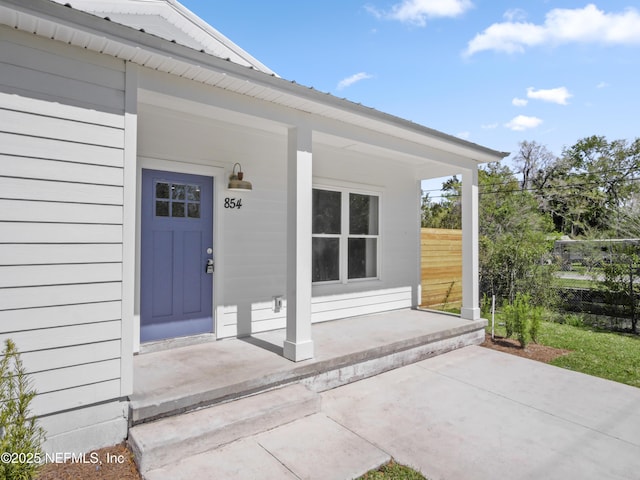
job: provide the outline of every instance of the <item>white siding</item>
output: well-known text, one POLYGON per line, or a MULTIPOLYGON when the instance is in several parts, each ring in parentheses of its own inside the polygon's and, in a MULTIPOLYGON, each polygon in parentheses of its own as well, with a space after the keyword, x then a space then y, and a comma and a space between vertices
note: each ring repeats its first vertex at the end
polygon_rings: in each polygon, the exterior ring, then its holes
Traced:
POLYGON ((376 313, 393 310, 412 307, 412 294, 411 287, 396 288, 381 290, 372 290, 354 293, 315 297, 312 302, 312 322, 316 323, 326 321, 349 317, 376 313))
MULTIPOLYGON (((412 307, 412 292, 411 287, 402 287, 382 290, 370 290, 352 293, 332 295, 312 298, 312 323, 316 323, 350 317, 407 308, 412 307)), ((250 311, 252 333, 256 333, 276 329, 286 328, 286 301, 283 302, 283 306, 280 312, 274 312, 273 301, 252 303, 250 311)), ((238 316, 238 309, 236 305, 221 308, 220 313, 223 317, 222 325, 224 329, 225 336, 233 336, 238 334, 237 324, 238 316)))
POLYGON ((100 422, 113 431, 126 432, 126 413, 121 404, 122 261, 124 111, 124 63, 112 58, 0 27, 0 225, 0 342, 10 337, 16 342, 38 394, 33 404, 34 413, 41 416, 49 437, 49 446, 60 448, 73 444, 68 432, 91 429, 100 422), (70 423, 54 413, 88 406, 91 414, 64 414, 78 419, 70 423))

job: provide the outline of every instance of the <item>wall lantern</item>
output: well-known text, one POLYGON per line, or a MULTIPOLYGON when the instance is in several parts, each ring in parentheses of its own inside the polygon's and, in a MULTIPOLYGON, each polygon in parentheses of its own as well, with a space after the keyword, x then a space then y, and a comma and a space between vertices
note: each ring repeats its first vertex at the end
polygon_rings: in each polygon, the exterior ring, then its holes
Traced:
POLYGON ((241 165, 239 163, 235 163, 233 167, 232 173, 229 178, 228 190, 237 191, 248 191, 252 190, 252 185, 250 182, 243 180, 243 174, 241 165), (238 170, 236 174, 236 167, 238 167, 238 170))

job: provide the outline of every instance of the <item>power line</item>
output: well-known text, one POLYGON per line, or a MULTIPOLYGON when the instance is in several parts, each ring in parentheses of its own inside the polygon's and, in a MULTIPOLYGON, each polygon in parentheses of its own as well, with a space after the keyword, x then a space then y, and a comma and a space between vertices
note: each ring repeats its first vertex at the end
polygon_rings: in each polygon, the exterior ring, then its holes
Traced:
MULTIPOLYGON (((602 175, 608 173, 619 173, 619 170, 615 169, 607 169, 591 172, 575 172, 567 175, 567 177, 571 177, 593 175, 602 175)), ((496 186, 499 185, 507 185, 514 182, 521 182, 516 178, 508 181, 502 182, 498 182, 491 184, 496 186)), ((440 189, 428 189, 422 190, 423 193, 427 192, 437 192, 442 191, 441 187, 440 189)), ((634 172, 640 172, 640 166, 636 168, 630 169, 625 173, 628 174, 634 172)), ((634 178, 625 180, 638 181, 634 178)), ((531 191, 538 189, 527 189, 531 191)), ((449 178, 456 177, 454 176, 449 178)))
MULTIPOLYGON (((545 187, 539 188, 530 187, 532 188, 516 188, 508 190, 499 190, 479 191, 477 195, 506 194, 520 192, 543 192, 548 188, 552 188, 549 186, 545 187)), ((554 190, 575 189, 579 189, 580 187, 595 186, 602 186, 602 182, 587 182, 583 183, 579 183, 564 185, 556 185, 552 187, 554 190)), ((452 193, 436 196, 428 196, 432 199, 439 198, 454 198, 461 197, 461 194, 452 193)), ((507 185, 515 181, 511 181, 509 182, 488 184, 488 186, 493 187, 503 185, 507 185)), ((633 182, 640 181, 640 177, 636 178, 632 178, 624 179, 624 182, 633 182)), ((422 190, 422 194, 423 194, 435 191, 443 191, 441 190, 422 190)))

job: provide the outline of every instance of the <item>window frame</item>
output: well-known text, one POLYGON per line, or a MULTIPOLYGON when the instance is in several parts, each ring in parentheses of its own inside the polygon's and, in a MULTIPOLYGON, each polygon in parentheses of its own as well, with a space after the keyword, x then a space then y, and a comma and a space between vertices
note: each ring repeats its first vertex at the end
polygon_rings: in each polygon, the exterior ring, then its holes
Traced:
POLYGON ((382 226, 383 222, 382 216, 383 194, 382 190, 375 190, 353 187, 346 185, 342 186, 330 184, 314 184, 311 189, 339 192, 341 196, 340 206, 341 210, 341 226, 339 234, 317 234, 312 232, 312 242, 314 238, 339 238, 339 274, 337 280, 315 281, 312 280, 312 285, 328 285, 347 284, 370 281, 377 281, 381 279, 382 226), (378 217, 377 234, 351 234, 349 230, 350 226, 350 194, 364 195, 376 197, 378 202, 378 217), (353 238, 376 239, 376 254, 375 258, 376 266, 376 275, 371 277, 353 278, 348 278, 349 258, 349 239, 353 238))

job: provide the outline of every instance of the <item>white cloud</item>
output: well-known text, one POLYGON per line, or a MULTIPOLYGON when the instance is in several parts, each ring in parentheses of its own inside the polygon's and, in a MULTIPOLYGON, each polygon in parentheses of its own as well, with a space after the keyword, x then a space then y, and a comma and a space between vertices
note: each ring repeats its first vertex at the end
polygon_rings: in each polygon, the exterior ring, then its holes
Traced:
POLYGON ((544 89, 536 90, 530 86, 527 90, 527 97, 531 99, 536 99, 552 103, 556 103, 562 105, 568 105, 567 99, 573 96, 567 89, 566 87, 561 87, 550 89, 544 89))
POLYGON ((533 117, 521 115, 518 115, 509 122, 504 125, 505 127, 510 129, 514 131, 523 131, 529 129, 537 127, 544 122, 537 117, 533 117))
POLYGON ((525 11, 521 9, 517 8, 507 10, 503 15, 503 19, 504 18, 509 22, 519 21, 523 21, 526 17, 527 16, 525 11))
POLYGON ((471 0, 402 0, 401 2, 394 4, 388 12, 369 5, 365 7, 369 12, 378 18, 384 18, 394 20, 419 26, 425 26, 427 18, 450 17, 457 17, 473 7, 471 0))
POLYGON ((470 138, 470 132, 466 131, 464 131, 456 134, 457 137, 466 140, 470 138))
POLYGON ((528 104, 528 100, 519 98, 515 97, 517 98, 513 98, 512 103, 512 105, 519 107, 523 107, 527 105, 528 104))
POLYGON ((596 88, 601 89, 601 88, 605 88, 610 86, 609 84, 603 81, 600 81, 596 86, 596 88))
POLYGON ((513 20, 513 15, 507 15, 508 22, 495 23, 473 38, 468 44, 465 55, 470 56, 483 50, 491 50, 509 53, 524 52, 525 48, 543 45, 556 45, 568 43, 592 43, 608 45, 640 45, 640 14, 635 8, 629 8, 619 13, 607 13, 599 9, 592 3, 583 8, 571 9, 554 9, 548 12, 542 25, 513 20))
POLYGON ((494 129, 498 127, 498 123, 494 123, 490 124, 485 124, 481 125, 481 128, 484 129, 494 129))
POLYGON ((373 76, 364 72, 360 72, 344 79, 339 82, 337 86, 337 90, 341 90, 350 86, 360 81, 367 79, 373 78, 373 76))

